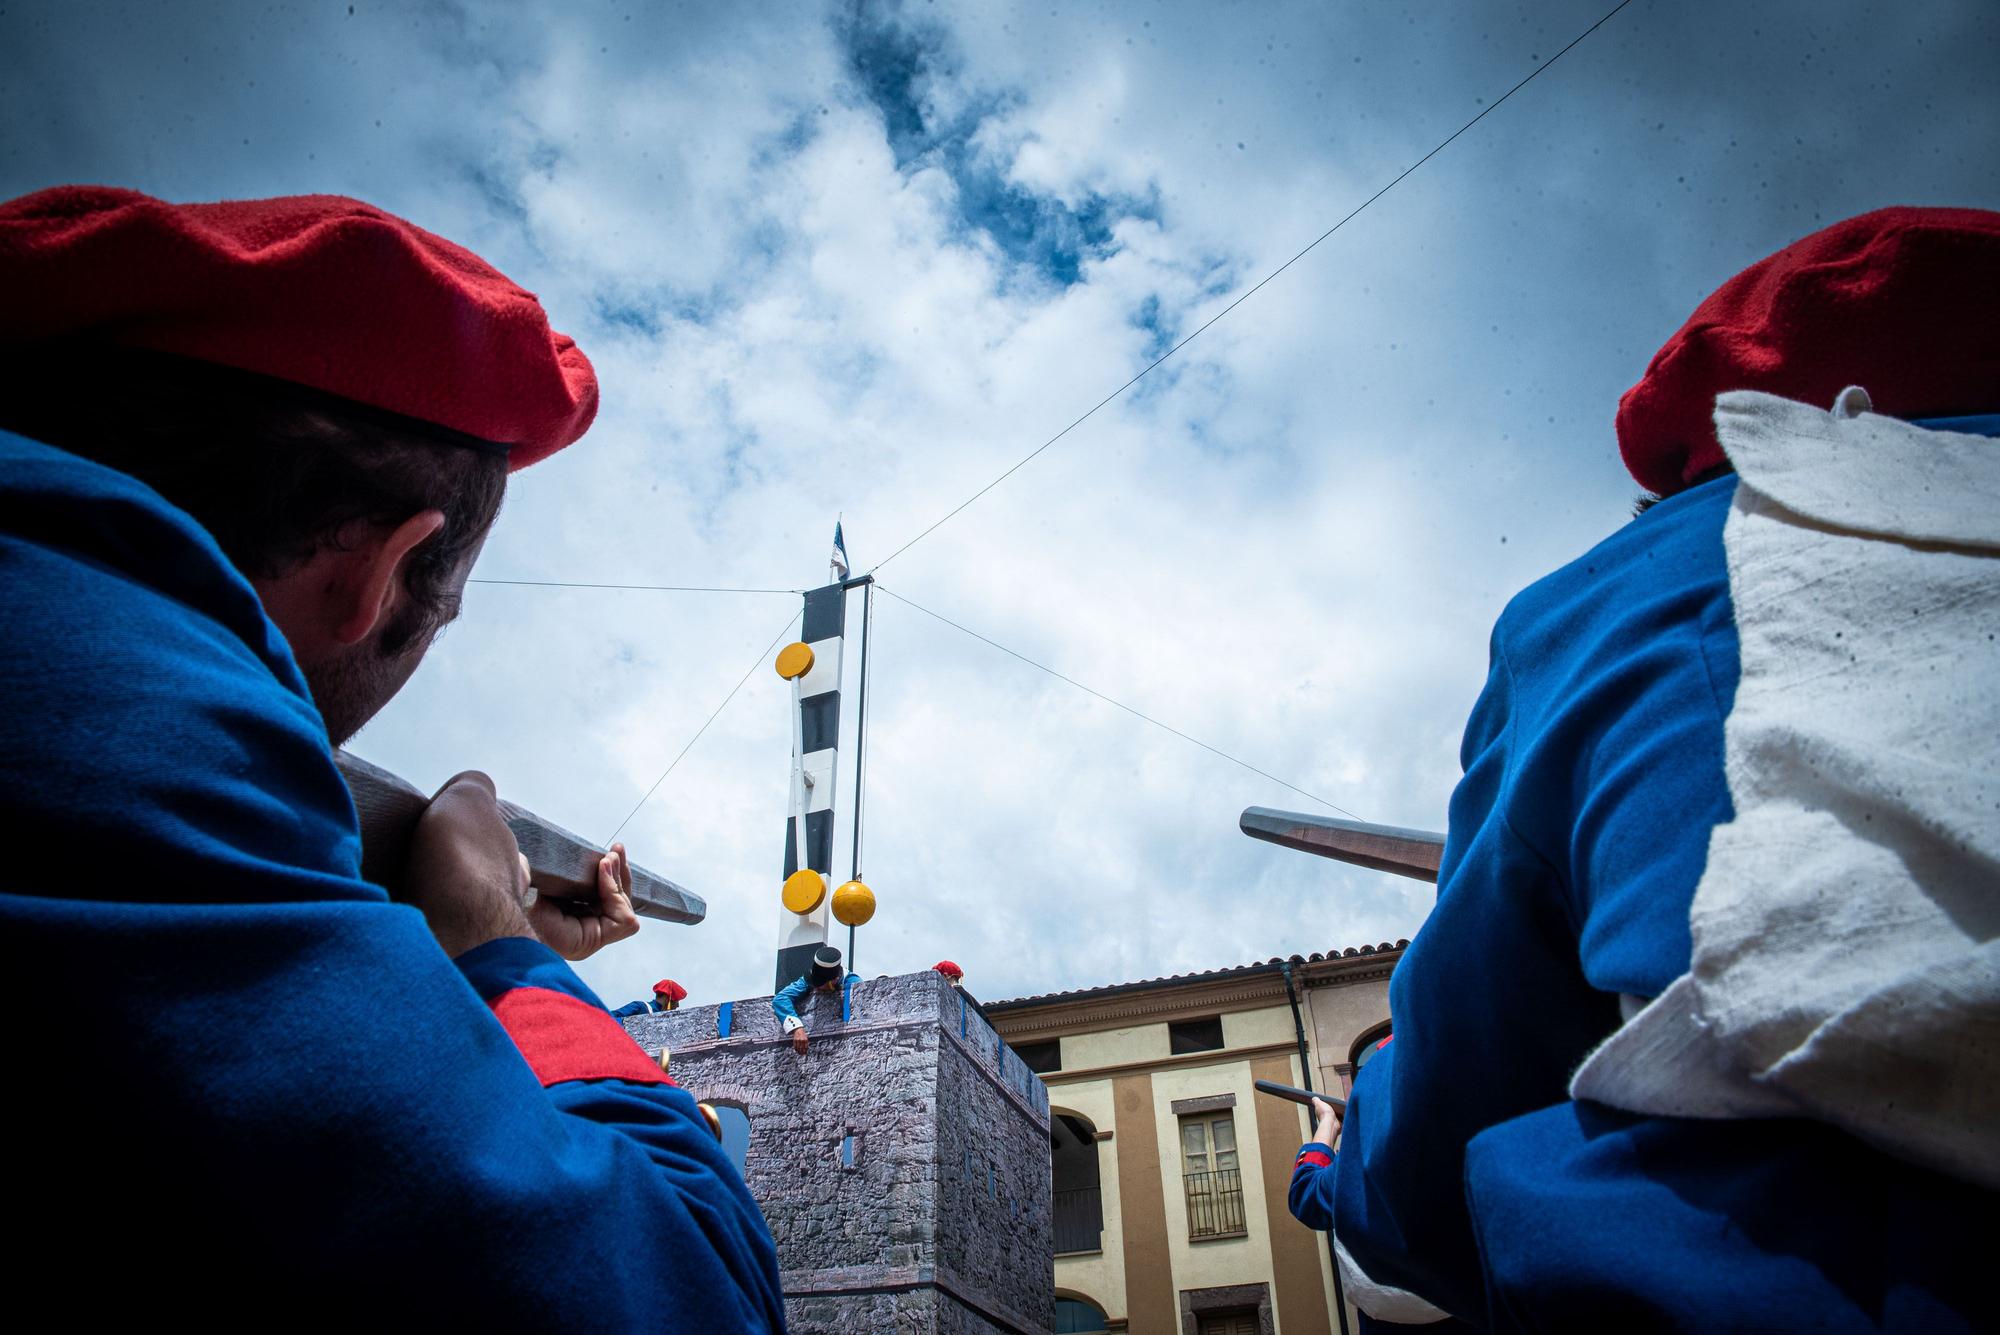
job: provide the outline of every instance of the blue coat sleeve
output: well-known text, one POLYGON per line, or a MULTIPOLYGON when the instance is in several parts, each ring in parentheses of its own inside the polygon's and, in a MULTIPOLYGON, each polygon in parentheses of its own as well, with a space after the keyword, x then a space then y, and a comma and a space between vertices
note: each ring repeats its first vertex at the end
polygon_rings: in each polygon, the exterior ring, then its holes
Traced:
POLYGON ((1306 1142, 1296 1157, 1288 1192, 1288 1206, 1295 1219, 1310 1228, 1329 1232, 1334 1226, 1334 1194, 1337 1175, 1333 1168, 1334 1154, 1318 1142, 1306 1142))
POLYGON ((1338 1163, 1337 1209, 1341 1242, 1372 1278, 1418 1294, 1460 1316, 1477 1317, 1487 1309, 1485 1277, 1464 1191, 1465 1147, 1485 1129, 1566 1100, 1569 1073, 1620 1021, 1619 994, 1654 995, 1688 967, 1688 908, 1705 859, 1708 829, 1731 814, 1721 766, 1722 724, 1734 686, 1733 638, 1720 536, 1733 484, 1713 484, 1662 503, 1576 562, 1517 596, 1494 631, 1489 678, 1468 722, 1461 751, 1464 774, 1452 796, 1436 906, 1390 981, 1395 1039, 1357 1075, 1338 1163))
POLYGON ((652 1008, 645 1000, 635 1000, 619 1007, 610 1012, 614 1017, 624 1018, 649 1013, 652 1008))
POLYGON ((773 995, 772 1008, 781 1025, 789 1030, 792 1026, 786 1025, 785 1021, 800 1021, 796 1006, 797 1001, 806 993, 809 983, 808 977, 802 976, 773 995))
POLYGON ((0 982, 11 1019, 10 1068, 37 1092, 0 1111, 12 1144, 48 1143, 53 1130, 77 1153, 21 1156, 9 1195, 38 1225, 17 1261, 58 1275, 75 1269, 114 1201, 117 1229, 144 1238, 141 1289, 245 1316, 281 1293, 327 1313, 394 1312, 397 1322, 542 1329, 782 1330, 784 1318, 774 1248, 759 1210, 684 1091, 671 1085, 562 960, 532 939, 494 941, 453 963, 413 910, 359 879, 355 818, 302 679, 251 590, 190 521, 130 480, 0 433, 0 806, 10 826, 38 832, 18 845, 0 905, 0 982), (80 987, 93 993, 87 1020, 69 1002, 80 987))

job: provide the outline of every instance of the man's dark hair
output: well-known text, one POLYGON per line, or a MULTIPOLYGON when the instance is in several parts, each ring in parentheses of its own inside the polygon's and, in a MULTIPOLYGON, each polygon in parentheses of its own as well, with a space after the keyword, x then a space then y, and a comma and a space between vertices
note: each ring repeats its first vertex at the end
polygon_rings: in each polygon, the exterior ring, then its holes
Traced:
POLYGON ((393 525, 429 508, 446 516, 438 532, 413 551, 406 569, 411 611, 384 629, 381 650, 392 657, 454 618, 458 600, 448 587, 450 577, 498 516, 507 468, 499 452, 460 445, 424 426, 327 396, 175 358, 121 351, 69 349, 16 363, 0 387, 0 425, 114 468, 147 484, 200 523, 247 576, 274 577, 341 541, 341 532, 356 521, 393 525))
MULTIPOLYGON (((1690 482, 1684 490, 1698 486, 1733 473, 1733 467, 1726 461, 1705 471, 1690 482)), ((1650 491, 1645 491, 1635 498, 1632 507, 1632 516, 1636 518, 1645 513, 1666 498, 1650 491)))

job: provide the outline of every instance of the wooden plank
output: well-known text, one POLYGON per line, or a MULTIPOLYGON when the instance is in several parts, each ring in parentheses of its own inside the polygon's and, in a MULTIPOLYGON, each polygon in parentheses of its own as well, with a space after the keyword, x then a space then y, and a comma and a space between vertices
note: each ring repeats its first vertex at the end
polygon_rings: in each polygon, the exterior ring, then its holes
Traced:
MULTIPOLYGON (((354 799, 363 839, 363 877, 396 893, 415 823, 429 803, 429 796, 394 774, 340 749, 334 757, 354 799)), ((596 900, 597 865, 606 850, 504 799, 498 805, 531 869, 531 882, 548 898, 596 900)), ((635 909, 641 917, 683 924, 700 923, 706 916, 706 902, 693 892, 634 864, 632 896, 635 909)))
POLYGON ((1443 833, 1254 807, 1244 810, 1239 826, 1246 835, 1294 849, 1372 869, 1436 882, 1445 839, 1443 833))

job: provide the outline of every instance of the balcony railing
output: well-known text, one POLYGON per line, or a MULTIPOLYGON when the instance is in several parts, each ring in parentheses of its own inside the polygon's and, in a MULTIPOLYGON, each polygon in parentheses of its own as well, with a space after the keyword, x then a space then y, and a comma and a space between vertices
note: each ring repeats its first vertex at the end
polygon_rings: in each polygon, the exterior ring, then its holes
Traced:
POLYGON ((1099 1186, 1053 1191, 1054 1249, 1057 1254, 1101 1251, 1102 1216, 1099 1186))
POLYGON ((1232 1169, 1207 1172, 1189 1172, 1184 1177, 1190 1237, 1197 1238, 1235 1234, 1246 1231, 1240 1172, 1232 1169))

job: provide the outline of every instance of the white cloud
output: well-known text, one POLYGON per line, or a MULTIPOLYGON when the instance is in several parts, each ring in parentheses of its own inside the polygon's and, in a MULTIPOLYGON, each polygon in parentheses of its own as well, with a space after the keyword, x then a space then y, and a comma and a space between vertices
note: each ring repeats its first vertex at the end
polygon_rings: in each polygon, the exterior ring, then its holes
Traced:
MULTIPOLYGON (((835 511, 861 570, 940 517, 1345 213, 1598 15, 1569 0, 1528 14, 1513 7, 1126 6, 1087 16, 1014 9, 505 6, 103 9, 13 4, 0 19, 0 182, 9 194, 61 180, 112 180, 180 199, 329 189, 362 195, 475 247, 540 294, 600 368, 605 411, 587 442, 518 477, 481 574, 566 580, 801 586, 819 579, 835 511)), ((882 573, 888 587, 1372 820, 1439 825, 1492 619, 1509 595, 1618 524, 1628 492, 1609 429, 1616 397, 1700 296, 1732 270, 1822 221, 1897 199, 1991 205, 1996 116, 1975 57, 1995 20, 1971 3, 1920 16, 1887 5, 1821 42, 1805 72, 1786 33, 1825 28, 1803 2, 1778 15, 1633 8, 1165 366, 882 573)), ((959 960, 982 997, 1086 985, 1409 935, 1430 891, 1249 842, 1234 827, 1244 805, 1309 806, 1307 799, 1163 733, 893 601, 878 597, 866 866, 883 908, 861 939, 867 973, 959 960)), ((479 763, 518 799, 592 837, 609 832, 797 606, 792 598, 476 587, 464 619, 358 749, 424 783, 479 763)), ((708 924, 654 928, 584 970, 616 1002, 667 972, 704 999, 765 991, 774 932, 788 734, 782 686, 763 665, 625 833, 638 857, 710 898, 708 924)))

